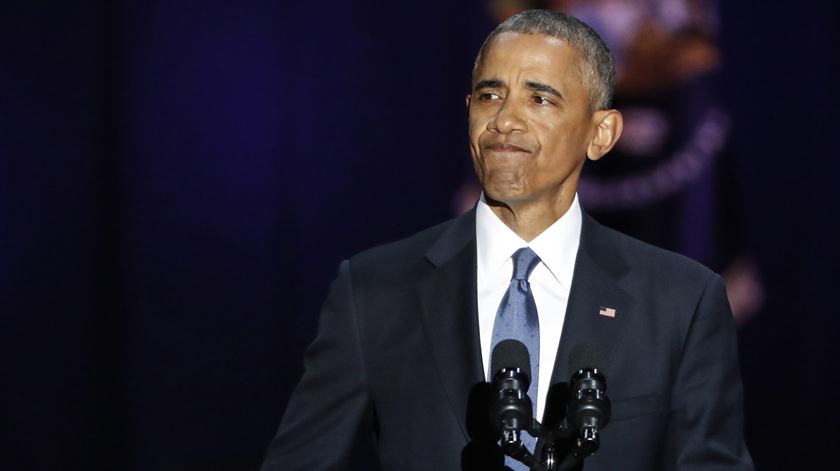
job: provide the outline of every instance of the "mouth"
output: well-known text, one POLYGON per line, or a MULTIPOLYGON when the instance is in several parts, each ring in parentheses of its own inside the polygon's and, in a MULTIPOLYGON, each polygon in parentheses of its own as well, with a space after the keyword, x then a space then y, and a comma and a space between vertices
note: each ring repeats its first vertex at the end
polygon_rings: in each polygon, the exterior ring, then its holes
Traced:
POLYGON ((484 146, 484 149, 495 152, 514 153, 531 153, 528 150, 517 145, 511 143, 501 142, 490 144, 484 146))

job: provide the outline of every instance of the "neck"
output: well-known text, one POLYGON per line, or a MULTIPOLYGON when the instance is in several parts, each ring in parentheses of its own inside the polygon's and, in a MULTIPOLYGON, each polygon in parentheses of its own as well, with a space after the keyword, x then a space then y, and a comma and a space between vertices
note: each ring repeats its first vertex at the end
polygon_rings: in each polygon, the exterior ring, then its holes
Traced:
POLYGON ((525 241, 530 242, 563 216, 571 207, 575 194, 561 196, 550 205, 540 204, 512 204, 493 200, 485 195, 486 202, 493 212, 504 224, 525 241))

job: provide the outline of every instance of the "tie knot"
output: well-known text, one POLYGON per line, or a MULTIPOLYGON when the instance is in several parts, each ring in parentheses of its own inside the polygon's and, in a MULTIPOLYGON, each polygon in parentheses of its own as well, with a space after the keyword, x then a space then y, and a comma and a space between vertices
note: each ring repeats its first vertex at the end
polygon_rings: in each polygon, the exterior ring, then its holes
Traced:
POLYGON ((540 261, 540 259, 534 251, 527 247, 525 247, 516 251, 512 256, 514 268, 512 279, 521 280, 527 280, 533 270, 540 261))

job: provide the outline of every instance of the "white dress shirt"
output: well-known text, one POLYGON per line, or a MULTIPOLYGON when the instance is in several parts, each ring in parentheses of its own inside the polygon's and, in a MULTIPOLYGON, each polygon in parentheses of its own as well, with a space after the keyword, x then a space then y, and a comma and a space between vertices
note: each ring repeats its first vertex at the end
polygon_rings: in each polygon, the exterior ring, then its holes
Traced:
POLYGON ((580 237, 582 216, 577 196, 565 214, 529 243, 522 239, 502 222, 488 206, 482 194, 476 210, 477 272, 477 291, 478 313, 481 347, 485 376, 489 378, 494 372, 489 372, 493 326, 499 305, 509 286, 513 271, 512 254, 521 247, 530 247, 541 260, 534 269, 529 279, 538 313, 540 330, 539 373, 536 410, 538 420, 542 419, 549 384, 562 331, 580 237))

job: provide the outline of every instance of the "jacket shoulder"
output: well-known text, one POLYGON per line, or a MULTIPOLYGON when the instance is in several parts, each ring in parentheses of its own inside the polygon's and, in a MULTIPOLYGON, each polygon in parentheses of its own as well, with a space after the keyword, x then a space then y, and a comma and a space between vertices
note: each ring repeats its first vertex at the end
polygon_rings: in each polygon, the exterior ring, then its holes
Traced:
POLYGON ((718 275, 710 269, 699 262, 684 255, 661 248, 637 239, 602 225, 595 223, 597 227, 597 238, 596 247, 611 247, 604 252, 615 251, 614 257, 624 261, 622 269, 633 273, 637 276, 646 274, 651 277, 655 277, 661 280, 671 280, 668 284, 696 286, 705 284, 718 275))
POLYGON ((349 265, 354 273, 362 277, 375 275, 384 276, 395 275, 408 269, 420 265, 424 266, 429 263, 425 255, 435 243, 450 229, 457 219, 452 219, 420 231, 402 239, 370 248, 349 257, 349 265))

